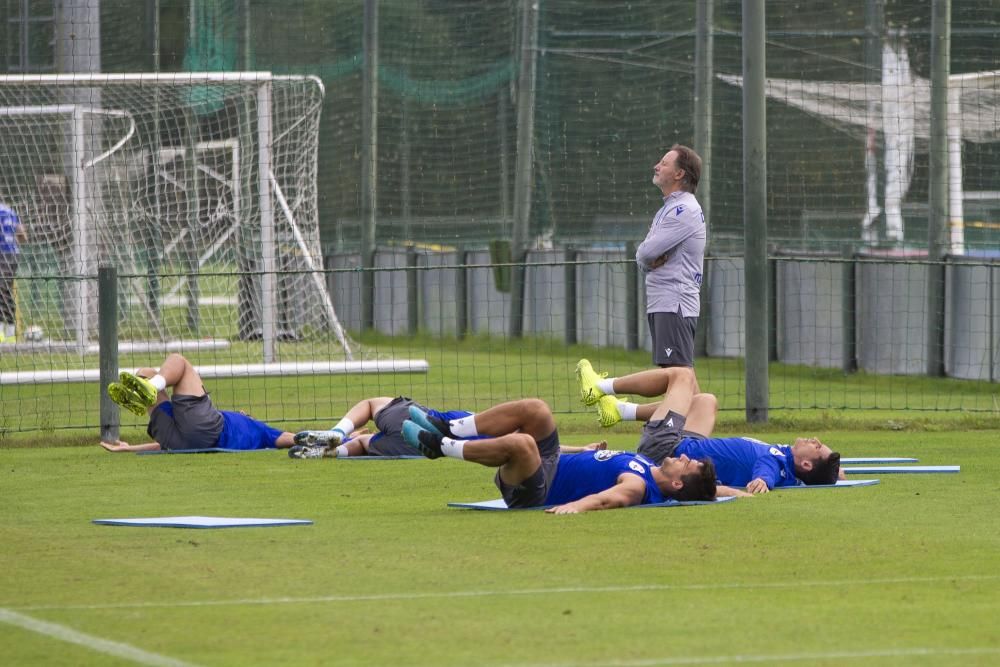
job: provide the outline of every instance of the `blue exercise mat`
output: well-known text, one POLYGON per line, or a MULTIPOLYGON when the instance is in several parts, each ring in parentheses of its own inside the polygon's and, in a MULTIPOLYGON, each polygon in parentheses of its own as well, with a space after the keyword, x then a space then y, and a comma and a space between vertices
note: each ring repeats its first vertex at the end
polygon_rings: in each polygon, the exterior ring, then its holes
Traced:
POLYGON ((821 485, 807 485, 785 486, 777 487, 773 490, 799 490, 822 489, 833 488, 856 487, 876 485, 880 483, 878 479, 870 479, 868 480, 838 480, 835 484, 821 485))
POLYGON ((955 473, 960 472, 960 466, 954 465, 946 465, 942 466, 854 466, 841 468, 847 474, 883 474, 906 473, 955 473))
MULTIPOLYGON (((512 509, 507 507, 503 498, 485 501, 473 502, 451 502, 446 505, 450 507, 478 510, 501 511, 542 510, 552 506, 543 506, 527 508, 512 509)), ((669 500, 659 503, 650 503, 630 506, 622 509, 701 505, 709 505, 718 504, 735 500, 734 496, 718 497, 715 501, 683 501, 669 500)))
POLYGON ((165 450, 140 451, 135 454, 142 455, 179 454, 192 454, 215 453, 239 453, 265 451, 275 451, 275 448, 257 449, 239 449, 217 448, 197 448, 195 449, 165 450))
POLYGON ((277 518, 244 518, 197 516, 174 516, 166 517, 103 519, 94 519, 93 523, 102 525, 142 527, 207 528, 266 527, 300 525, 312 525, 312 521, 308 520, 277 518))
POLYGON ((917 458, 899 457, 855 457, 855 458, 841 457, 840 464, 880 464, 903 463, 915 463, 919 461, 917 458))
POLYGON ((337 460, 349 461, 374 460, 388 460, 411 459, 422 459, 427 458, 421 455, 397 455, 393 456, 369 455, 359 456, 338 457, 337 460))

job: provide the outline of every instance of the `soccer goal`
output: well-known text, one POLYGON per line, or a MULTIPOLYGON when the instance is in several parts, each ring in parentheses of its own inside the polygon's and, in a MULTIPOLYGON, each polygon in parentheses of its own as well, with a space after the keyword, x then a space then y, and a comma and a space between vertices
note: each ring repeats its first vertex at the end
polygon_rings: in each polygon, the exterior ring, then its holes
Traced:
POLYGON ((123 338, 161 340, 220 338, 262 341, 264 363, 276 361, 276 343, 320 336, 333 337, 347 359, 353 358, 352 343, 343 330, 324 282, 318 225, 316 179, 319 122, 324 90, 319 78, 246 72, 224 73, 21 75, 0 76, 0 198, 16 210, 29 232, 18 271, 20 320, 41 329, 49 340, 87 349, 97 337, 97 267, 114 265, 122 279, 119 290, 123 338))

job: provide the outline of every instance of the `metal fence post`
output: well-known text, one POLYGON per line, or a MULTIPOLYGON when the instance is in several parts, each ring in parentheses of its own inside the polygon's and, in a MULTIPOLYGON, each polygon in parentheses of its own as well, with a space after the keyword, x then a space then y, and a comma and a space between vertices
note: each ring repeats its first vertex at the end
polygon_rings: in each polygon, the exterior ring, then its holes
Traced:
POLYGON ((98 269, 98 301, 100 392, 100 436, 102 441, 113 442, 118 439, 120 430, 120 415, 118 406, 112 401, 107 392, 108 385, 117 380, 118 370, 118 305, 117 268, 104 266, 98 269))

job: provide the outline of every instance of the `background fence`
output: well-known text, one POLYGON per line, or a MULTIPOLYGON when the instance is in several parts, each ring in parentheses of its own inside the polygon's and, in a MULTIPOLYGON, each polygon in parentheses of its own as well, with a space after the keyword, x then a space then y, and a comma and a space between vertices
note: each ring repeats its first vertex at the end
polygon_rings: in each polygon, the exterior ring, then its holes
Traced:
MULTIPOLYGON (((147 89, 143 107, 152 149, 125 140, 121 164, 103 160, 88 201, 73 204, 72 125, 50 124, 47 143, 2 142, 4 200, 21 214, 28 232, 17 281, 21 316, 17 343, 0 344, 3 429, 40 429, 32 410, 51 410, 76 389, 12 384, 13 373, 97 367, 95 320, 81 338, 76 284, 96 285, 96 267, 124 248, 141 248, 120 271, 120 339, 127 343, 179 341, 203 363, 432 357, 466 334, 519 346, 518 337, 623 350, 648 347, 641 288, 629 259, 628 244, 641 240, 659 203, 650 168, 674 141, 695 146, 707 159, 699 196, 708 212, 709 234, 701 349, 704 359, 734 360, 737 375, 745 352, 742 3, 726 0, 700 2, 549 0, 338 0, 273 2, 262 0, 72 0, 61 3, 11 1, 0 6, 7 75, 256 71, 318 78, 323 90, 318 118, 300 110, 314 130, 315 146, 285 151, 269 185, 260 158, 260 101, 253 77, 238 92, 207 84, 168 99, 147 89), (90 210, 100 244, 80 250, 91 263, 35 261, 69 254, 80 211, 90 210), (268 200, 275 221, 272 265, 257 246, 268 200), (337 338, 314 291, 319 276, 348 339, 337 338), (287 185, 280 168, 305 165, 308 187, 287 185), (524 302, 510 300, 526 262, 524 302)), ((995 410, 991 387, 998 374, 996 257, 1000 252, 1000 48, 1000 7, 984 1, 950 8, 948 200, 948 257, 940 261, 927 231, 935 174, 931 169, 934 6, 926 2, 780 2, 766 4, 767 232, 772 300, 768 357, 783 368, 772 383, 772 408, 995 410), (934 338, 940 336, 945 375, 977 383, 973 398, 916 399, 899 377, 926 374, 934 338), (831 393, 813 392, 811 380, 832 372, 845 379, 831 393), (872 392, 857 388, 871 376, 881 378, 872 392), (944 309, 936 311, 931 296, 941 291, 944 309)), ((44 102, 122 111, 127 104, 94 87, 75 87, 44 102)), ((111 116, 99 138, 90 131, 85 162, 113 147, 110 137, 128 135, 124 116, 111 116)), ((698 373, 717 392, 742 401, 744 385, 706 361, 698 373)), ((94 425, 96 403, 65 399, 76 407, 40 426, 94 425)), ((1 98, 0 130, 21 133, 18 94, 1 98)), ((126 362, 153 363, 166 347, 123 348, 126 362)), ((364 388, 392 394, 414 381, 387 376, 364 388)), ((308 419, 333 417, 343 406, 320 405, 296 414, 308 419)), ((509 385, 488 398, 502 399, 539 388, 509 385)), ((300 128, 293 106, 275 127, 300 128)), ((504 363, 533 365, 529 346, 504 363)), ((270 416, 284 419, 290 406, 276 397, 270 416)), ((448 389, 422 385, 417 390, 446 398, 448 389)))

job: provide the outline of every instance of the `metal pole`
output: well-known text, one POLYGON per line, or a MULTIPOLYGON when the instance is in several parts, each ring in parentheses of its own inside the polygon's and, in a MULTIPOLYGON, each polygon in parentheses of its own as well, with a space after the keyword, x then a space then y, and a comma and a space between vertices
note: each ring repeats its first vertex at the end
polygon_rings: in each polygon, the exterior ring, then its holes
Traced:
MULTIPOLYGON (((638 264, 634 261, 627 261, 625 265, 626 290, 625 297, 625 349, 630 351, 639 349, 639 277, 638 264)), ((625 246, 625 258, 635 258, 637 245, 634 241, 628 241, 625 246)))
MULTIPOLYGON (((713 85, 714 71, 713 0, 698 0, 696 12, 696 27, 694 123, 694 147, 702 158, 702 169, 698 192, 698 198, 704 214, 707 236, 705 254, 709 255, 712 236, 709 229, 711 222, 711 190, 713 85)), ((707 355, 707 335, 709 307, 704 279, 700 292, 700 305, 699 324, 695 336, 695 355, 702 356, 707 355)))
POLYGON ((768 372, 769 341, 769 278, 767 258, 767 209, 765 70, 765 13, 764 0, 742 0, 743 38, 743 149, 745 253, 745 290, 746 418, 748 422, 766 422, 768 418, 769 382, 768 372))
POLYGON ((118 305, 117 272, 115 267, 104 266, 98 269, 98 294, 100 399, 100 436, 102 441, 113 442, 119 438, 120 418, 119 408, 111 399, 107 392, 108 384, 117 381, 119 363, 118 354, 118 305))
POLYGON ((576 250, 571 247, 566 247, 565 254, 566 263, 564 271, 565 292, 564 299, 566 311, 565 318, 565 345, 573 345, 578 342, 577 329, 577 267, 575 263, 578 258, 576 250))
POLYGON ((377 177, 378 93, 378 23, 377 0, 364 0, 363 52, 362 147, 361 200, 361 239, 360 248, 362 273, 361 278, 362 330, 374 328, 374 302, 375 292, 374 263, 376 244, 377 177))
POLYGON ((522 0, 521 43, 520 69, 517 92, 518 115, 517 120, 517 147, 515 179, 513 232, 511 246, 511 290, 510 337, 519 338, 523 331, 525 260, 530 217, 533 182, 533 146, 538 33, 538 0, 522 0))
POLYGON ((262 305, 261 322, 263 345, 263 359, 266 364, 276 361, 276 337, 277 315, 276 282, 276 246, 274 228, 271 181, 270 182, 272 137, 271 96, 271 81, 260 84, 257 93, 258 119, 258 187, 261 233, 262 262, 263 274, 261 278, 262 305))
POLYGON ((407 326, 408 334, 412 336, 418 332, 419 326, 419 272, 417 271, 418 261, 418 256, 415 248, 409 246, 406 251, 406 279, 407 301, 407 326))
POLYGON ((933 263, 928 266, 928 303, 927 374, 933 376, 942 376, 944 371, 945 266, 938 263, 945 258, 949 244, 948 225, 949 202, 948 105, 949 96, 951 0, 932 0, 931 70, 931 115, 930 126, 928 214, 928 258, 933 263))

